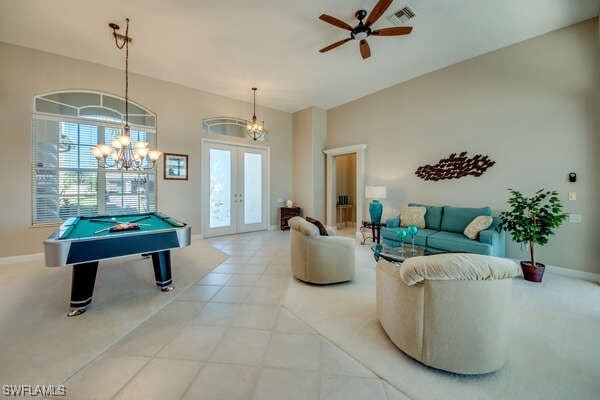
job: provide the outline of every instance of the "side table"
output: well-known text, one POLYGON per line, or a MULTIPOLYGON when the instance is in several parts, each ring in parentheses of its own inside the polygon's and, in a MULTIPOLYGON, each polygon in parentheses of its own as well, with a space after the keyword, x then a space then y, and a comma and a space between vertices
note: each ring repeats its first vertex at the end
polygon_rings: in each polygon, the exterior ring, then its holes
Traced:
POLYGON ((345 204, 341 205, 339 204, 337 205, 336 206, 336 214, 337 212, 336 224, 338 228, 343 224, 345 228, 346 227, 347 227, 348 220, 352 220, 352 211, 353 205, 351 204, 345 204))
POLYGON ((288 220, 292 218, 292 217, 299 216, 301 212, 301 208, 299 207, 280 207, 280 228, 282 231, 289 230, 290 228, 288 224, 288 220))
POLYGON ((378 244, 380 243, 380 231, 381 227, 385 227, 387 225, 384 223, 373 223, 369 221, 362 221, 362 225, 360 229, 361 234, 362 238, 361 244, 365 244, 366 240, 369 239, 378 244), (371 234, 369 237, 369 232, 371 234))

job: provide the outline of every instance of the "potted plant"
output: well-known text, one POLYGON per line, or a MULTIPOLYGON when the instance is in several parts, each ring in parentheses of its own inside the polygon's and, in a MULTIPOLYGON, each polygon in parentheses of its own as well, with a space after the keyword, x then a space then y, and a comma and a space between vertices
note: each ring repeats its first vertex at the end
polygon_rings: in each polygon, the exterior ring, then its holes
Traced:
POLYGON ((508 189, 511 194, 507 202, 511 209, 500 214, 501 222, 498 227, 499 231, 504 229, 510 233, 514 241, 522 245, 529 244, 530 261, 521 261, 524 278, 529 281, 536 282, 541 282, 545 268, 544 264, 536 262, 534 245, 545 245, 553 233, 563 222, 567 216, 562 210, 562 205, 558 197, 558 192, 540 189, 532 197, 527 197, 515 189, 508 189))

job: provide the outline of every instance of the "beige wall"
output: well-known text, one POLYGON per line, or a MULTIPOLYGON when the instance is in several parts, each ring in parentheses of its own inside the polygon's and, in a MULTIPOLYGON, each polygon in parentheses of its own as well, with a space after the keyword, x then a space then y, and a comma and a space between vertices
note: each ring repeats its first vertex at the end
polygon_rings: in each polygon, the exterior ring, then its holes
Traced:
MULTIPOLYGON (((122 95, 124 83, 123 71, 35 50, 0 43, 0 133, 3 145, 0 149, 0 182, 3 188, 0 211, 0 257, 38 252, 42 251, 42 242, 53 228, 31 228, 30 157, 32 98, 35 93, 64 89, 90 89, 122 95)), ((247 117, 252 111, 250 104, 130 73, 130 97, 158 114, 158 146, 161 151, 189 154, 189 181, 162 181, 162 164, 158 172, 158 205, 160 210, 191 224, 195 234, 200 234, 201 220, 200 172, 201 164, 201 137, 222 138, 216 135, 202 135, 201 130, 201 119, 214 116, 228 116, 247 117)), ((257 115, 265 121, 269 134, 267 145, 271 147, 271 226, 278 223, 277 209, 282 205, 278 200, 291 197, 291 153, 292 125, 291 114, 258 106, 257 115)), ((248 140, 230 138, 231 141, 248 143, 248 140)))
POLYGON ((327 132, 327 111, 318 108, 312 107, 297 112, 292 115, 293 125, 293 152, 292 156, 293 184, 293 201, 302 208, 302 215, 324 220, 325 216, 325 158, 322 151, 325 147, 327 132))
MULTIPOLYGON (((328 147, 338 147, 355 143, 367 143, 366 158, 366 184, 387 186, 387 198, 384 202, 384 215, 389 216, 397 213, 399 206, 414 201, 443 205, 472 206, 491 205, 496 212, 505 208, 508 186, 530 193, 540 188, 557 189, 568 212, 582 214, 582 224, 566 223, 538 255, 541 262, 592 272, 600 273, 600 215, 598 203, 600 196, 600 77, 597 18, 475 58, 403 83, 330 110, 328 114, 328 147), (419 179, 413 174, 418 166, 435 162, 451 153, 465 151, 489 155, 497 163, 481 177, 439 182, 427 182, 419 179), (578 183, 568 183, 567 174, 572 171, 578 172, 578 183), (577 201, 568 201, 569 191, 577 192, 577 201)), ((511 242, 507 255, 517 258, 526 258, 525 252, 511 242)))
POLYGON ((325 222, 325 209, 326 195, 325 190, 326 186, 325 181, 325 156, 323 152, 327 141, 327 112, 323 109, 312 107, 313 117, 313 157, 314 195, 314 217, 325 222))
POLYGON ((308 108, 292 114, 293 124, 292 153, 293 189, 292 194, 294 203, 301 207, 303 215, 313 215, 314 206, 313 191, 312 144, 312 110, 308 108))

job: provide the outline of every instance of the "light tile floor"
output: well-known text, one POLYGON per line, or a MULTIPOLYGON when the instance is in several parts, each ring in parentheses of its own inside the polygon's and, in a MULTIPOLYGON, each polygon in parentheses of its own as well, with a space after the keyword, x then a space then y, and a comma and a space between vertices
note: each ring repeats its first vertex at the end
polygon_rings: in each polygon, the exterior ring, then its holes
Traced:
POLYGON ((68 399, 120 399, 285 400, 305 399, 384 400, 408 399, 403 394, 382 380, 281 306, 288 284, 291 280, 289 238, 286 232, 260 232, 207 240, 214 246, 231 256, 226 261, 182 293, 172 302, 65 382, 68 399))

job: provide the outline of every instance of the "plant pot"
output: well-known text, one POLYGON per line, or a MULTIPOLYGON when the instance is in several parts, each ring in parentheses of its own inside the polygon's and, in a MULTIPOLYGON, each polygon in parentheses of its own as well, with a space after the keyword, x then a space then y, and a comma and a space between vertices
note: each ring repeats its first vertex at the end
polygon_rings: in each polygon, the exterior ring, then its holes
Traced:
POLYGON ((545 270, 545 265, 537 262, 535 266, 530 262, 522 261, 520 262, 523 273, 524 279, 528 281, 535 282, 542 282, 543 275, 545 270))

